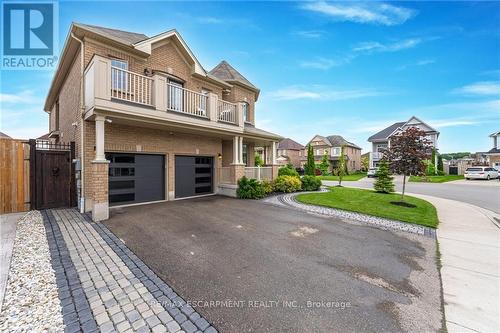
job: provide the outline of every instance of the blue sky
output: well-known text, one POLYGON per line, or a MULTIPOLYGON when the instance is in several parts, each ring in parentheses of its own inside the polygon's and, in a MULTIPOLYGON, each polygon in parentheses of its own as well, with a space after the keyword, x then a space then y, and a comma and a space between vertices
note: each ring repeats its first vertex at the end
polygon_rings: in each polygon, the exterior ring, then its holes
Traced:
MULTIPOLYGON (((61 49, 72 21, 98 25, 144 33, 151 36, 172 28, 178 30, 206 69, 212 69, 221 59, 225 59, 262 90, 256 109, 257 126, 291 138, 304 144, 315 134, 339 134, 363 147, 368 148, 367 138, 375 132, 397 121, 403 121, 414 115, 441 131, 439 144, 442 152, 463 151, 485 151, 491 148, 489 134, 500 129, 500 2, 216 2, 143 2, 140 6, 135 2, 68 2, 59 2, 59 36, 61 49)), ((47 131, 48 121, 42 107, 53 73, 46 71, 1 71, 1 106, 0 131, 16 137, 26 138, 39 136, 47 131)))

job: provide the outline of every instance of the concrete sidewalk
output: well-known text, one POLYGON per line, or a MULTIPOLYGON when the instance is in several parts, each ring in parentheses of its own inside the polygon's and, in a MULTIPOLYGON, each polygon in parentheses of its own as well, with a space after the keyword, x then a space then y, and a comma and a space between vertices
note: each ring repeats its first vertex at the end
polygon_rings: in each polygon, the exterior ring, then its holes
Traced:
POLYGON ((476 206, 456 201, 418 194, 408 193, 410 195, 424 199, 432 203, 437 209, 440 222, 437 232, 442 266, 441 271, 444 297, 446 324, 449 332, 500 332, 500 227, 496 224, 495 217, 500 220, 500 215, 476 206))
POLYGON ((8 276, 13 248, 16 234, 17 221, 27 213, 25 212, 21 213, 17 213, 7 214, 0 215, 0 236, 1 234, 0 243, 0 290, 0 310, 1 310, 5 293, 5 289, 7 285, 8 276))

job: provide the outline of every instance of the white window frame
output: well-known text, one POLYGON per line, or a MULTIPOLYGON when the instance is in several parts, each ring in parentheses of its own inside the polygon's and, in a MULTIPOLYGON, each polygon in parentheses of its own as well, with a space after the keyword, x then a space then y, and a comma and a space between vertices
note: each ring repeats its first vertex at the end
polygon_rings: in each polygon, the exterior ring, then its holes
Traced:
MULTIPOLYGON (((113 71, 112 74, 112 89, 114 90, 123 91, 127 91, 128 85, 128 77, 126 72, 121 71, 117 72, 118 71, 113 71)), ((112 58, 111 61, 111 66, 117 68, 128 71, 128 61, 116 58, 112 58)))
POLYGON ((247 102, 243 102, 242 109, 243 115, 243 119, 245 122, 249 122, 248 115, 249 108, 249 104, 247 102))

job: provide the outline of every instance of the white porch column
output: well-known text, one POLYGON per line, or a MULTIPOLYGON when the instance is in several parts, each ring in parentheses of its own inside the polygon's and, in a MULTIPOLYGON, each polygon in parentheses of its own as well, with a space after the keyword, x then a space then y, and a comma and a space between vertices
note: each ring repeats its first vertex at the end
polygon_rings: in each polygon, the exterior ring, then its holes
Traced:
POLYGON ((105 117, 103 116, 99 116, 99 115, 95 117, 95 141, 96 146, 95 155, 95 161, 106 161, 105 156, 104 148, 105 132, 105 117))
POLYGON ((238 157, 239 159, 239 148, 238 150, 239 144, 239 137, 237 136, 236 135, 233 139, 233 164, 239 164, 238 157))
POLYGON ((272 143, 272 165, 276 165, 277 163, 276 158, 277 148, 276 143, 274 140, 272 143))
POLYGON ((239 164, 243 164, 243 137, 239 137, 239 147, 238 162, 239 164))

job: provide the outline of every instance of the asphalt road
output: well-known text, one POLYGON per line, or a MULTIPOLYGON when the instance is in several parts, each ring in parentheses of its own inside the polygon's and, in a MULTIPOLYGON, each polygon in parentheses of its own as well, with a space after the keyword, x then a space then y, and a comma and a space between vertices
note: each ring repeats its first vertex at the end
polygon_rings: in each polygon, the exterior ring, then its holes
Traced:
POLYGON ((179 294, 222 332, 316 332, 361 331, 439 331, 443 321, 440 280, 436 264, 436 239, 404 233, 398 233, 348 223, 332 218, 324 218, 251 200, 242 200, 213 196, 202 198, 131 207, 111 211, 111 218, 104 222, 138 256, 179 294))
MULTIPOLYGON (((406 186, 406 192, 411 193, 422 194, 469 203, 495 212, 500 214, 500 181, 496 180, 492 180, 488 181, 484 180, 461 180, 445 183, 424 183, 408 182, 406 186)), ((373 178, 364 178, 358 181, 343 182, 344 186, 367 188, 373 188, 373 178)), ((402 177, 396 177, 395 182, 397 191, 401 191, 402 187, 402 177)), ((323 181, 323 185, 334 186, 339 183, 336 181, 323 181)))

